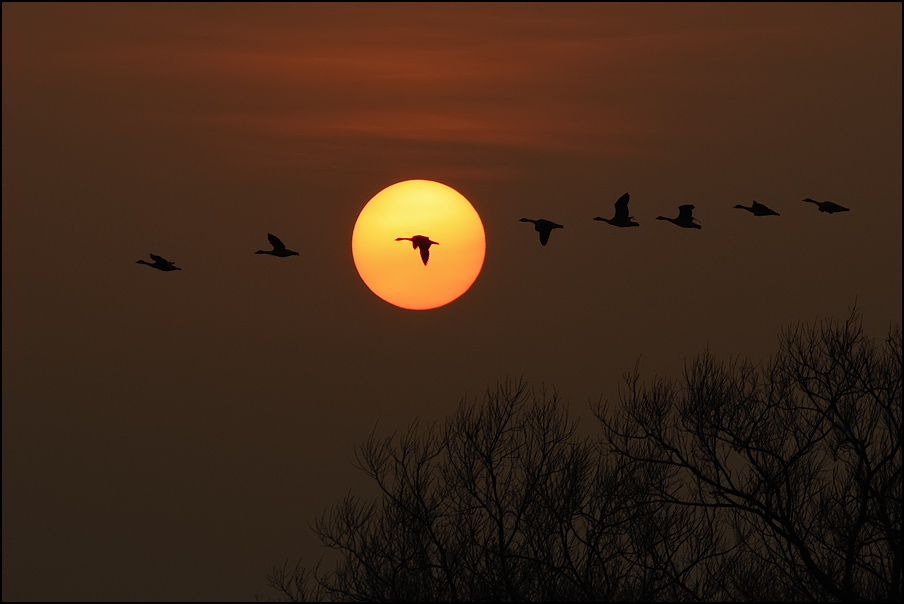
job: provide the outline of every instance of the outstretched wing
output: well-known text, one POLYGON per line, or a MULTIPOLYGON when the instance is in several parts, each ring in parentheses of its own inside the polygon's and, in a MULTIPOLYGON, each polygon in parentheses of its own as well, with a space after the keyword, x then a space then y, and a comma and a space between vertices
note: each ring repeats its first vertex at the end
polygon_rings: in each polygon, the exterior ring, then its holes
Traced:
POLYGON ((156 263, 165 264, 172 264, 164 258, 160 256, 153 254, 149 254, 150 258, 156 262, 156 263))
POLYGON ((628 210, 629 194, 625 192, 615 203, 615 214, 613 220, 619 221, 628 219, 628 210))
POLYGON ((421 244, 419 247, 420 254, 423 264, 426 266, 429 259, 429 244, 421 244))
POLYGON ((679 205, 679 214, 678 219, 680 220, 689 221, 693 220, 692 211, 694 209, 694 205, 689 204, 679 205))
POLYGON ((286 249, 284 245, 279 238, 274 235, 268 233, 268 239, 273 247, 275 251, 283 251, 286 249))
POLYGON ((548 226, 544 227, 546 228, 539 229, 539 233, 541 245, 545 246, 548 242, 552 228, 548 226))
POLYGON ((764 204, 760 203, 754 200, 752 205, 755 214, 764 215, 779 215, 779 214, 764 204))

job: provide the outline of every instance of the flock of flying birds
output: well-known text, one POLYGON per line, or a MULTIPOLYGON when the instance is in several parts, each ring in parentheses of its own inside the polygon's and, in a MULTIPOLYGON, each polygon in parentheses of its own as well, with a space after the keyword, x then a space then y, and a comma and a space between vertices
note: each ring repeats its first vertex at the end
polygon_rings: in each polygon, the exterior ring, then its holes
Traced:
MULTIPOLYGON (((606 222, 617 227, 635 227, 639 225, 628 212, 629 193, 625 193, 614 203, 615 213, 612 219, 597 216, 593 220, 606 222)), ((657 216, 656 220, 665 220, 683 228, 702 228, 692 213, 695 206, 691 204, 678 205, 679 214, 676 218, 657 216)), ((541 245, 547 245, 552 230, 565 227, 560 224, 544 219, 521 218, 520 222, 532 222, 539 235, 541 245)), ((439 244, 426 236, 417 235, 410 237, 398 237, 394 241, 411 241, 413 249, 419 249, 421 259, 424 265, 428 263, 430 246, 439 244)), ((254 254, 265 254, 281 257, 287 257, 300 254, 288 249, 278 237, 268 233, 268 238, 272 246, 272 250, 258 250, 254 254)), ((153 263, 141 259, 136 262, 163 271, 182 270, 173 263, 156 254, 150 254, 153 263)), ((734 208, 747 210, 755 216, 779 216, 778 212, 754 200, 751 206, 735 205, 734 208)), ((819 211, 830 214, 847 211, 850 209, 830 201, 817 201, 806 197, 803 201, 817 205, 819 211)))
MULTIPOLYGON (((299 255, 299 252, 287 249, 281 240, 274 235, 268 233, 268 238, 273 249, 267 250, 258 250, 254 254, 267 254, 279 257, 287 257, 295 255, 299 255)), ((154 254, 150 254, 150 258, 155 262, 151 263, 144 260, 138 260, 137 263, 147 265, 162 271, 166 271, 181 270, 181 268, 175 266, 173 262, 154 254)))
MULTIPOLYGON (((615 215, 610 219, 597 216, 593 220, 606 222, 617 227, 635 227, 640 225, 628 212, 629 193, 625 193, 615 203, 615 215)), ((678 206, 679 213, 677 217, 657 216, 656 220, 665 220, 683 228, 690 228, 701 229, 702 227, 693 215, 694 204, 685 204, 678 206)), ((541 245, 547 245, 551 231, 564 226, 544 219, 535 220, 523 217, 520 221, 533 223, 539 234, 541 245)), ((738 203, 734 208, 747 210, 755 216, 776 216, 780 214, 764 204, 754 201, 750 207, 738 203)), ((817 205, 820 212, 833 213, 848 211, 850 209, 830 201, 817 201, 806 197, 803 201, 817 205)))

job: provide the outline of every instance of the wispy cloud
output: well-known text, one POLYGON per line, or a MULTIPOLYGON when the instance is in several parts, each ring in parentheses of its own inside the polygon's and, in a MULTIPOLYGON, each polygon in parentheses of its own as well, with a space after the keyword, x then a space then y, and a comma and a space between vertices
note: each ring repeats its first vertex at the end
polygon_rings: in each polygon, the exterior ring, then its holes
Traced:
POLYGON ((216 138, 260 136, 264 139, 330 139, 336 142, 449 143, 584 155, 655 154, 655 139, 694 135, 705 120, 713 133, 737 121, 737 101, 757 95, 783 96, 799 92, 806 55, 824 51, 807 45, 807 30, 825 27, 813 10, 800 6, 724 11, 718 6, 653 4, 627 12, 621 5, 531 4, 512 9, 506 4, 478 4, 461 11, 447 4, 344 4, 338 10, 307 2, 300 5, 243 5, 211 15, 199 5, 118 6, 109 10, 96 5, 75 14, 81 27, 50 29, 47 44, 35 45, 41 60, 72 72, 73 82, 80 77, 107 97, 95 100, 110 120, 140 121, 151 128, 220 129, 216 138), (104 10, 131 11, 128 31, 107 31, 103 26, 104 10))

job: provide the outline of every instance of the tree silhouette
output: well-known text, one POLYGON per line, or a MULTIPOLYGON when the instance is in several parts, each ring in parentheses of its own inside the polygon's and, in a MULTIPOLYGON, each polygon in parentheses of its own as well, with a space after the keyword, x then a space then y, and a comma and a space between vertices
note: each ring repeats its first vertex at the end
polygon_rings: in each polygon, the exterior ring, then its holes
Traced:
POLYGON ((613 454, 624 456, 643 467, 652 464, 670 475, 656 495, 665 503, 712 513, 722 541, 731 545, 720 558, 723 599, 806 601, 900 600, 902 576, 901 525, 902 470, 901 456, 902 384, 901 326, 893 327, 881 348, 865 336, 859 314, 854 310, 846 321, 822 320, 811 326, 798 325, 781 333, 779 352, 759 366, 744 360, 720 362, 706 351, 689 364, 682 381, 662 379, 643 386, 636 371, 627 377, 628 386, 613 420, 598 409, 613 454))
POLYGON ((902 362, 900 325, 892 328, 882 347, 865 337, 858 312, 844 322, 827 320, 784 330, 777 354, 758 365, 745 360, 719 361, 705 351, 688 364, 682 379, 658 378, 643 384, 637 369, 627 374, 618 405, 599 403, 592 408, 600 430, 582 433, 558 394, 510 380, 487 391, 482 401, 466 399, 445 422, 422 426, 415 421, 405 432, 384 438, 372 436, 356 450, 357 465, 379 486, 379 497, 368 501, 349 495, 312 525, 324 544, 339 554, 334 569, 276 566, 267 578, 278 599, 294 601, 751 601, 810 601, 899 600, 901 593, 901 401, 902 362))

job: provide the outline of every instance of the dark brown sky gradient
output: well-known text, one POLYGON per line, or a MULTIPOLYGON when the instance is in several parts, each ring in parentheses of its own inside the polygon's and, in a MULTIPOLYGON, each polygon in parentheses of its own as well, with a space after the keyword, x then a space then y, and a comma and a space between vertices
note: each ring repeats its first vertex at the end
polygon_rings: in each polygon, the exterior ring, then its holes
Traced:
POLYGON ((568 3, 2 4, 3 31, 3 600, 248 600, 261 588, 270 565, 320 552, 306 524, 350 490, 369 492, 352 466, 352 449, 374 429, 387 433, 415 419, 443 419, 459 401, 510 375, 560 390, 578 414, 599 397, 616 399, 620 376, 640 358, 642 374, 680 373, 685 359, 709 345, 719 355, 771 353, 779 330, 793 322, 845 314, 855 301, 876 338, 902 316, 901 3, 653 4, 568 3), (370 293, 355 271, 350 248, 355 218, 369 198, 392 183, 415 178, 438 180, 465 194, 481 215, 487 235, 486 265, 471 290, 449 306, 422 313, 395 308, 370 293), (639 229, 619 229, 591 219, 612 214, 614 201, 627 190, 639 229), (691 202, 702 229, 689 231, 655 219, 691 202), (270 231, 301 256, 284 259, 255 254, 270 231), (563 223, 544 248, 524 217, 563 223), (151 252, 173 260, 183 271, 164 273, 134 263, 151 252), (801 199, 834 200, 852 211, 828 216, 801 199), (756 200, 782 215, 759 218, 732 206, 756 200))

